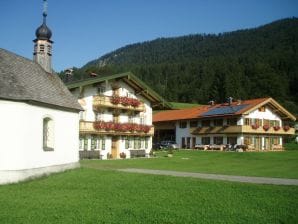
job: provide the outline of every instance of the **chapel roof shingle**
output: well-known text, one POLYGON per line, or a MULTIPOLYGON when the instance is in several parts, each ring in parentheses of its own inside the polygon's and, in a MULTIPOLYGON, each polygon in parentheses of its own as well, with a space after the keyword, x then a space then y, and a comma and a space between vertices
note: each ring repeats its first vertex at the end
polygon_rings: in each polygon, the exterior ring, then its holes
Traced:
POLYGON ((8 100, 18 101, 35 102, 42 103, 51 106, 55 106, 61 108, 75 110, 83 110, 73 95, 69 91, 56 74, 47 73, 40 65, 30 60, 3 49, 0 48, 0 98, 8 100))

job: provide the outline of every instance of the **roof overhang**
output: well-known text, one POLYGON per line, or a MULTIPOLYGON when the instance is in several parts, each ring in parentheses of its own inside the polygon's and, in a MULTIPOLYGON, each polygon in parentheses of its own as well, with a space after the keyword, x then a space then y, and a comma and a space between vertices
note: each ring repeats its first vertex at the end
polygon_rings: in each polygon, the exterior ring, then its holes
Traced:
POLYGON ((65 85, 71 90, 80 87, 94 84, 112 80, 121 80, 131 87, 135 90, 136 95, 139 95, 145 98, 151 102, 151 105, 153 109, 171 109, 172 105, 163 98, 153 90, 146 84, 141 80, 130 72, 125 72, 127 73, 122 73, 118 74, 102 76, 82 81, 73 82, 65 85))
POLYGON ((288 111, 276 101, 272 98, 268 98, 267 100, 263 101, 264 102, 258 104, 246 111, 245 112, 244 114, 247 114, 259 108, 260 107, 267 105, 272 109, 274 113, 278 114, 281 118, 282 120, 286 120, 288 119, 294 121, 296 120, 296 117, 288 111))

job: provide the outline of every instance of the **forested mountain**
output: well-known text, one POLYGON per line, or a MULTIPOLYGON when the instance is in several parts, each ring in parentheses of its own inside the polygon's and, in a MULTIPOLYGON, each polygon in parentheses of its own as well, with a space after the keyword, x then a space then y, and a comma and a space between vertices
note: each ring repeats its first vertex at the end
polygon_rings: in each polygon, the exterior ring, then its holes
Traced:
POLYGON ((256 28, 218 34, 200 34, 171 38, 161 38, 151 41, 129 45, 114 51, 88 63, 80 69, 75 69, 72 80, 88 78, 91 71, 99 75, 130 71, 139 77, 169 101, 174 101, 205 104, 212 99, 218 102, 224 102, 227 97, 231 96, 235 99, 248 99, 252 98, 270 96, 276 99, 288 109, 298 115, 298 18, 281 20, 256 28))

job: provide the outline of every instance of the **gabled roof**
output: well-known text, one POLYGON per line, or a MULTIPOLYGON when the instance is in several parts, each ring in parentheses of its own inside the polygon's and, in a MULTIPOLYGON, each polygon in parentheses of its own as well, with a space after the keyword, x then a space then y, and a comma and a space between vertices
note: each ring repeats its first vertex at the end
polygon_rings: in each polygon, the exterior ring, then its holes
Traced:
POLYGON ((41 103, 44 105, 58 107, 62 109, 69 109, 77 111, 82 109, 73 95, 69 91, 57 75, 48 73, 38 64, 30 60, 0 48, 0 99, 3 99, 15 101, 23 101, 33 103, 41 103))
POLYGON ((227 103, 222 104, 208 105, 200 106, 192 108, 179 110, 166 111, 155 113, 153 116, 153 122, 161 122, 182 120, 186 120, 215 117, 234 116, 238 116, 246 114, 253 111, 262 106, 267 105, 272 108, 274 112, 280 115, 282 119, 288 119, 295 120, 295 116, 290 113, 273 99, 271 98, 261 98, 257 99, 246 100, 241 102, 234 102, 230 105, 227 103))
POLYGON ((152 107, 156 109, 156 108, 165 109, 171 109, 171 104, 169 103, 153 90, 146 84, 141 80, 130 72, 125 72, 127 73, 123 73, 111 75, 103 75, 99 77, 85 80, 81 81, 77 81, 66 84, 67 86, 70 90, 75 88, 94 84, 106 81, 107 80, 123 80, 123 81, 134 89, 135 89, 135 92, 141 95, 147 99, 152 103, 152 107))

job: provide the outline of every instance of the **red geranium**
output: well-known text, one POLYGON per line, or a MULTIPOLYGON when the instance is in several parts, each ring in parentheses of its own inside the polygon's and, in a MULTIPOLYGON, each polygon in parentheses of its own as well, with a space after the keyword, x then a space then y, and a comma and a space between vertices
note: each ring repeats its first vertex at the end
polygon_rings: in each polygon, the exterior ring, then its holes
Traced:
POLYGON ((265 124, 264 126, 263 124, 263 129, 266 131, 268 131, 270 127, 269 125, 265 124))
POLYGON ((286 125, 282 128, 285 129, 283 130, 287 132, 290 128, 290 126, 286 125))
POLYGON ((139 106, 141 102, 137 99, 133 99, 132 97, 131 101, 131 105, 134 107, 138 107, 139 106))
POLYGON ((259 125, 257 124, 253 124, 250 126, 254 129, 258 129, 259 127, 259 125))
POLYGON ((113 104, 119 104, 121 99, 119 96, 114 95, 110 98, 110 102, 113 104))
POLYGON ((98 130, 99 129, 105 129, 105 122, 103 121, 98 121, 93 123, 93 127, 98 130))

